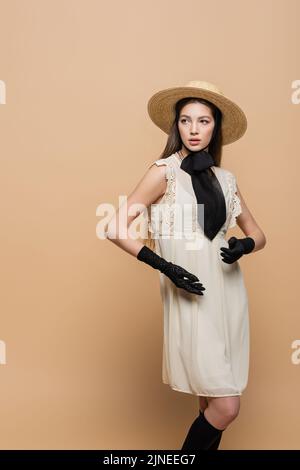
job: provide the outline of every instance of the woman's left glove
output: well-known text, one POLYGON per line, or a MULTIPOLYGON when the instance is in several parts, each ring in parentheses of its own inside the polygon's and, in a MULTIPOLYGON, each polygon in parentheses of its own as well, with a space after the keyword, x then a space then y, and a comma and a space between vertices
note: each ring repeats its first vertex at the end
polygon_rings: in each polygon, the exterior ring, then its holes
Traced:
POLYGON ((249 253, 253 250, 255 246, 255 242, 253 238, 249 237, 244 237, 246 238, 239 239, 235 237, 232 237, 228 240, 229 248, 223 247, 220 248, 221 252, 222 260, 227 263, 230 264, 234 262, 240 258, 245 254, 249 253))

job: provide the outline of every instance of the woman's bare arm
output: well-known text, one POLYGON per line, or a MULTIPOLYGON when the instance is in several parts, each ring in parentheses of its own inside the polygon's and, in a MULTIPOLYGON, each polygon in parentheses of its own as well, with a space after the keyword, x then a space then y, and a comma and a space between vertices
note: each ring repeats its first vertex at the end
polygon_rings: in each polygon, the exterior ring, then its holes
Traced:
POLYGON ((144 245, 141 241, 130 238, 127 232, 128 229, 133 220, 141 214, 145 208, 149 206, 157 200, 165 193, 167 184, 166 175, 166 165, 158 166, 154 164, 147 171, 143 177, 129 196, 124 204, 119 207, 114 216, 109 222, 107 228, 107 239, 111 241, 118 246, 130 254, 136 257, 138 253, 144 245), (131 207, 135 204, 141 204, 142 208, 138 209, 131 207), (127 236, 123 238, 120 237, 120 233, 127 233, 127 236))
POLYGON ((266 239, 265 235, 255 220, 249 209, 246 204, 244 199, 241 194, 238 185, 236 185, 237 189, 237 194, 241 202, 241 206, 242 212, 236 219, 237 224, 241 229, 245 235, 253 238, 255 242, 255 247, 252 252, 257 251, 263 248, 266 244, 266 239))

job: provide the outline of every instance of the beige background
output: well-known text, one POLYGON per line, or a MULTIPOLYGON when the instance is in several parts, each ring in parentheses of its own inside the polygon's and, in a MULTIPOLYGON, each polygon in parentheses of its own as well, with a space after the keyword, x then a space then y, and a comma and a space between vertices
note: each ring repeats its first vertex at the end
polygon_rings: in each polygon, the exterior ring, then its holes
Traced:
MULTIPOLYGON (((152 160, 158 158, 167 138, 150 120, 145 107, 149 97, 159 89, 180 85, 189 80, 205 80, 213 82, 244 109, 250 125, 242 140, 224 148, 223 166, 234 172, 247 204, 267 237, 266 249, 240 260, 249 292, 251 333, 251 362, 248 386, 242 398, 240 414, 223 436, 220 449, 300 449, 300 364, 292 362, 292 342, 300 338, 298 270, 299 207, 299 130, 300 106, 292 102, 292 81, 299 79, 299 25, 300 5, 298 0, 204 1, 121 1, 110 3, 93 0, 1 0, 0 54, 1 60, 0 79, 6 84, 6 103, 0 106, 1 138, 1 307, 0 336, 7 358, 0 366, 0 444, 2 449, 105 449, 179 449, 198 408, 197 397, 173 391, 161 382, 162 332, 162 307, 157 273, 111 243, 96 237, 96 206, 105 202, 117 205, 119 195, 129 195, 152 160)), ((228 235, 244 235, 236 227, 228 235)))

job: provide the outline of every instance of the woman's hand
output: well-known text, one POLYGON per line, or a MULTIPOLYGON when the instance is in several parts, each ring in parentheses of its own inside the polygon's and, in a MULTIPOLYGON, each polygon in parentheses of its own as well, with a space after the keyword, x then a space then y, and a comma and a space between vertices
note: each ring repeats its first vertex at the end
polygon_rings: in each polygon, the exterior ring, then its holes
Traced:
POLYGON ((229 248, 223 247, 220 248, 223 262, 230 264, 236 261, 244 255, 249 253, 254 250, 255 244, 253 238, 249 237, 239 239, 235 237, 232 237, 228 240, 229 248))
POLYGON ((177 287, 185 289, 189 292, 194 293, 199 295, 203 295, 203 290, 206 290, 202 283, 201 284, 198 277, 190 273, 182 267, 172 263, 168 261, 166 267, 161 271, 168 277, 172 280, 177 287))
POLYGON ((149 265, 158 270, 167 276, 177 287, 182 288, 191 293, 194 293, 202 296, 205 289, 202 284, 197 277, 180 266, 166 260, 144 245, 137 255, 137 259, 144 262, 149 265))

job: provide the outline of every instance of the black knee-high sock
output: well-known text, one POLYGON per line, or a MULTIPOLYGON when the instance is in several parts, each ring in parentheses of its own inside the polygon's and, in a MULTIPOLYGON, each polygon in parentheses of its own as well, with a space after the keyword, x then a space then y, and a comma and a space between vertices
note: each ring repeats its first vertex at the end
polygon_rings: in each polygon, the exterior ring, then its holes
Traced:
MULTIPOLYGON (((222 437, 223 430, 221 430, 219 434, 216 438, 211 445, 208 450, 218 450, 219 445, 222 437)), ((202 412, 199 408, 199 415, 202 412)))
POLYGON ((209 448, 209 450, 218 450, 219 445, 222 437, 222 432, 224 431, 221 431, 219 435, 216 439, 211 445, 209 448))
POLYGON ((222 436, 222 435, 221 433, 209 448, 209 450, 218 450, 219 446, 222 436))
POLYGON ((204 412, 200 411, 199 416, 195 419, 190 428, 183 444, 181 450, 210 450, 212 445, 216 445, 217 438, 219 438, 223 431, 214 427, 205 417, 204 412))

